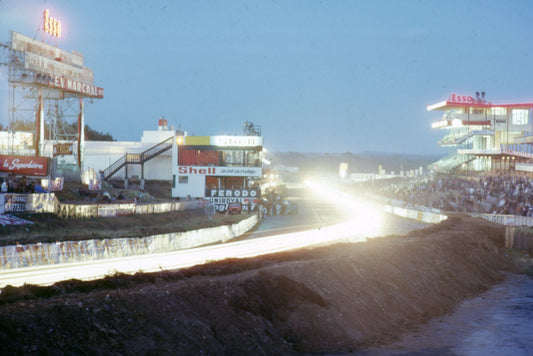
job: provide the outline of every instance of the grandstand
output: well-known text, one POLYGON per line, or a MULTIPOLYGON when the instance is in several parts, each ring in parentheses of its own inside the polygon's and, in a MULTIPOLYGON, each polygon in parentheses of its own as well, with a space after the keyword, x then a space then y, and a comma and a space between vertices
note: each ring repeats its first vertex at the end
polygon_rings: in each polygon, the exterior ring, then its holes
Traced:
POLYGON ((473 172, 499 172, 529 174, 533 174, 533 148, 532 121, 533 103, 503 104, 494 104, 485 100, 485 93, 476 92, 476 97, 453 94, 446 100, 426 107, 428 111, 443 111, 441 119, 431 124, 433 128, 448 131, 439 142, 439 145, 450 148, 450 155, 431 165, 433 169, 442 172, 460 171, 473 172))

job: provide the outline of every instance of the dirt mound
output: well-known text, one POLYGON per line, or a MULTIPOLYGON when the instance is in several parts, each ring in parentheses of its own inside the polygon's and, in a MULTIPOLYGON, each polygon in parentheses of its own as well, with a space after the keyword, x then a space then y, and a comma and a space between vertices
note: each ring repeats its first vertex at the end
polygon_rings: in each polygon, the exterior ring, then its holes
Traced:
POLYGON ((223 261, 178 272, 116 277, 87 283, 69 281, 45 288, 29 287, 4 289, 0 295, 0 343, 5 354, 261 354, 338 353, 353 352, 374 345, 388 343, 432 318, 451 312, 465 299, 478 294, 504 278, 503 271, 512 268, 503 248, 504 228, 479 219, 455 216, 440 224, 408 235, 374 239, 364 243, 344 244, 242 260, 223 261))

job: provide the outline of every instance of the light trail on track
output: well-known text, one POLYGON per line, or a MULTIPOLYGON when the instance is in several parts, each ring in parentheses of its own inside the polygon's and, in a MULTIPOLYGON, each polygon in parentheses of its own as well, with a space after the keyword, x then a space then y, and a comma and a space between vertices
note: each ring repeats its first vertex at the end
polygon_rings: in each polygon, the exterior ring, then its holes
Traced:
MULTIPOLYGON (((10 285, 15 286, 21 286, 25 284, 49 285, 58 281, 71 279, 88 280, 97 279, 120 272, 121 273, 132 274, 138 272, 150 273, 165 270, 174 270, 230 258, 244 258, 326 244, 347 239, 354 241, 354 232, 353 227, 349 222, 317 229, 240 241, 185 250, 162 253, 92 261, 12 269, 0 271, 0 288, 10 285)), ((367 237, 362 237, 360 241, 364 241, 367 237)))
MULTIPOLYGON (((59 281, 72 279, 85 280, 94 280, 118 273, 133 274, 139 272, 148 273, 166 270, 175 270, 231 258, 244 258, 329 244, 344 241, 354 242, 363 241, 371 237, 381 236, 383 233, 380 216, 384 214, 379 214, 369 206, 349 200, 347 196, 338 196, 335 204, 348 204, 350 210, 353 214, 353 219, 345 222, 321 226, 324 222, 320 218, 320 223, 300 224, 295 226, 295 217, 275 217, 290 219, 284 221, 290 225, 279 228, 263 230, 261 234, 283 231, 285 233, 268 236, 258 236, 254 238, 190 249, 162 253, 71 263, 0 270, 0 289, 8 285, 19 286, 26 284, 49 285, 59 281), (294 229, 303 229, 312 225, 313 229, 294 232, 294 229)), ((309 208, 314 209, 310 204, 309 208)))

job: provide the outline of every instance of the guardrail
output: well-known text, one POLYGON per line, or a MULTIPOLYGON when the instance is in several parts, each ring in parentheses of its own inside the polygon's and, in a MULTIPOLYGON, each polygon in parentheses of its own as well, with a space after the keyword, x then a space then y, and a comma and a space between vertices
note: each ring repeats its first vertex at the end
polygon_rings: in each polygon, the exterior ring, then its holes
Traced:
POLYGON ((471 216, 476 217, 480 217, 486 220, 499 224, 507 226, 522 226, 533 227, 533 217, 510 215, 490 214, 470 213, 471 216))
POLYGON ((68 241, 52 243, 42 243, 21 245, 0 246, 0 269, 9 269, 74 262, 88 261, 104 259, 173 251, 201 246, 219 242, 226 242, 245 233, 258 223, 258 214, 253 214, 248 218, 232 225, 227 225, 184 232, 179 232, 135 238, 96 239, 77 241, 68 241))

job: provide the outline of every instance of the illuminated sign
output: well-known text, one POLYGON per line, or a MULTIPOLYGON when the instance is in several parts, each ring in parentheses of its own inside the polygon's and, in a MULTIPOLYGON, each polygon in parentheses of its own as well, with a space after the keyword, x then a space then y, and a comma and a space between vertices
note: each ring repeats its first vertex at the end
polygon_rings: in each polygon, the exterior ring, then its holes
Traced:
POLYGON ((256 136, 211 136, 211 145, 230 147, 228 146, 239 147, 249 147, 262 146, 262 137, 256 136))
POLYGON ((194 166, 178 166, 177 172, 178 174, 197 175, 206 175, 229 176, 247 176, 262 177, 262 169, 259 167, 216 167, 194 166))
POLYGON ((208 145, 226 147, 259 147, 263 145, 263 138, 259 136, 186 136, 181 140, 177 140, 177 144, 181 144, 193 146, 206 146, 208 145))
POLYGON ((53 36, 57 37, 61 37, 61 21, 55 18, 49 16, 49 10, 45 10, 44 12, 43 21, 44 22, 43 27, 44 31, 53 36))
POLYGON ((475 102, 475 100, 472 96, 458 95, 457 95, 454 93, 453 92, 448 100, 448 102, 457 103, 466 103, 471 104, 475 102))

